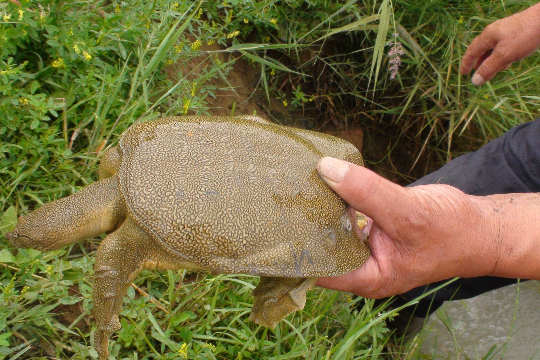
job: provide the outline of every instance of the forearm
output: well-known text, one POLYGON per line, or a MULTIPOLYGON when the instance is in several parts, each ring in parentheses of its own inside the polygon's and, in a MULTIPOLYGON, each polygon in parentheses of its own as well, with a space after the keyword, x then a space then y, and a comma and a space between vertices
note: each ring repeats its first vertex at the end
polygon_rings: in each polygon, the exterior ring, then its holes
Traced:
POLYGON ((495 234, 496 238, 497 255, 492 273, 486 274, 503 277, 531 279, 540 279, 540 194, 535 192, 530 194, 515 194, 493 195, 485 197, 487 212, 492 214, 497 234, 495 234))

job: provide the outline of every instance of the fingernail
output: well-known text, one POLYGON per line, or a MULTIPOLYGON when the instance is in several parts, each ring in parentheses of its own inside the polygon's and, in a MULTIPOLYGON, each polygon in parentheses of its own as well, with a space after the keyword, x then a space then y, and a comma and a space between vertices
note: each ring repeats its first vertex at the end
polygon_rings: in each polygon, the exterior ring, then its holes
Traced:
POLYGON ((330 181, 336 183, 341 182, 344 177, 350 169, 350 164, 344 161, 335 158, 329 157, 325 157, 320 159, 317 166, 318 171, 325 181, 330 181))
POLYGON ((472 78, 472 81, 473 85, 477 86, 481 85, 485 82, 483 77, 480 74, 476 73, 475 73, 472 78))

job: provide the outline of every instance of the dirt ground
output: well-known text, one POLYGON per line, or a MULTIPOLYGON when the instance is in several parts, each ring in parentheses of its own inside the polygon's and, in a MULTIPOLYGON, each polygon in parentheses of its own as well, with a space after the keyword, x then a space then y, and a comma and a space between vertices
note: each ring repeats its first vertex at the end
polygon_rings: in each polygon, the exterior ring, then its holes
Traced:
POLYGON ((220 61, 225 62, 231 60, 234 56, 235 61, 232 69, 225 78, 221 77, 214 78, 206 82, 205 86, 214 87, 215 98, 209 96, 205 99, 209 107, 208 113, 217 116, 242 115, 251 115, 255 114, 265 119, 278 124, 324 132, 344 139, 352 143, 361 151, 363 143, 363 131, 359 128, 340 130, 327 125, 322 129, 311 127, 310 119, 306 117, 302 110, 284 106, 282 100, 277 100, 270 95, 270 102, 259 84, 261 76, 260 64, 251 63, 237 55, 224 52, 218 52, 222 49, 217 45, 206 46, 201 47, 201 56, 181 65, 180 69, 183 74, 192 73, 187 78, 191 80, 199 77, 210 63, 209 57, 218 54, 220 61))

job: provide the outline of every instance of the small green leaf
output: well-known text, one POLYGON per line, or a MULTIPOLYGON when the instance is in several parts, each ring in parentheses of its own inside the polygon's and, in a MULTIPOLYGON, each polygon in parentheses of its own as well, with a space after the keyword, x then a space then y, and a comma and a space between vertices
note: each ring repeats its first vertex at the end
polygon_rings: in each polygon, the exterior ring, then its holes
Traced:
POLYGON ((188 312, 184 312, 178 316, 171 319, 170 325, 174 327, 186 321, 191 318, 191 314, 188 312))
MULTIPOLYGON (((64 297, 58 300, 61 304, 67 305, 71 305, 76 303, 82 300, 78 298, 73 296, 66 296, 68 297, 64 297)), ((1 256, 1 252, 0 254, 1 256)))
POLYGON ((31 94, 34 94, 35 92, 39 87, 40 86, 38 81, 33 81, 30 88, 31 94))
POLYGON ((9 333, 1 334, 0 335, 0 346, 8 346, 10 345, 8 340, 9 338, 12 334, 11 332, 7 332, 9 333))
POLYGON ((126 294, 128 298, 132 300, 135 299, 135 291, 133 287, 131 286, 130 286, 127 291, 126 294))
POLYGON ((124 45, 120 42, 119 41, 118 45, 121 56, 124 59, 126 59, 127 55, 126 49, 125 49, 124 45))
POLYGON ((15 228, 17 223, 17 214, 15 208, 11 205, 4 213, 0 219, 0 231, 2 235, 3 236, 4 236, 15 228))
POLYGON ((40 123, 39 119, 34 119, 31 124, 30 127, 32 129, 36 129, 39 125, 39 121, 40 123))
POLYGON ((7 249, 2 249, 4 250, 0 251, 0 262, 3 263, 11 263, 15 262, 15 260, 12 255, 7 249))

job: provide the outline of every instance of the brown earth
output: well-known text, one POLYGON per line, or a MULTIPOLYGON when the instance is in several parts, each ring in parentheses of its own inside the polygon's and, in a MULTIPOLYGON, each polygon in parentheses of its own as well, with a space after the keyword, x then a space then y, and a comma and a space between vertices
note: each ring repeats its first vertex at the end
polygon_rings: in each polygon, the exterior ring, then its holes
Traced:
POLYGON ((265 119, 278 124, 324 132, 344 139, 350 142, 362 151, 363 139, 363 130, 358 127, 347 129, 337 129, 328 123, 321 128, 311 127, 313 123, 302 110, 284 106, 283 102, 272 97, 271 95, 269 100, 260 85, 261 72, 259 64, 251 63, 237 54, 219 52, 224 49, 215 45, 203 45, 200 50, 201 56, 193 58, 188 62, 179 65, 175 70, 169 69, 169 75, 172 79, 177 81, 176 71, 180 70, 184 74, 190 73, 187 78, 190 82, 200 78, 206 68, 212 64, 210 57, 216 54, 221 62, 234 61, 232 68, 226 76, 213 78, 206 81, 205 87, 211 87, 215 97, 208 96, 204 99, 208 105, 208 113, 217 116, 240 115, 251 115, 255 114, 265 119))

